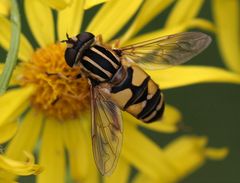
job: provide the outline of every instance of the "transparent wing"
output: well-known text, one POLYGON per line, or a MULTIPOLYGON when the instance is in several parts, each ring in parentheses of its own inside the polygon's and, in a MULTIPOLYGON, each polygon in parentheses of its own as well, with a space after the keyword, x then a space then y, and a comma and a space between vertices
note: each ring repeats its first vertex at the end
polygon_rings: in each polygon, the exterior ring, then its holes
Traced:
POLYGON ((181 64, 189 60, 204 50, 209 45, 211 41, 211 37, 203 33, 199 32, 183 32, 185 33, 180 33, 166 36, 147 41, 127 46, 120 49, 122 56, 138 64, 144 68, 149 69, 160 69, 172 66, 181 64))
POLYGON ((98 87, 91 87, 91 97, 92 119, 92 142, 94 158, 97 166, 102 175, 110 175, 116 167, 121 148, 122 144, 122 134, 123 130, 122 125, 122 120, 121 113, 118 107, 112 102, 104 97, 101 93, 98 87))

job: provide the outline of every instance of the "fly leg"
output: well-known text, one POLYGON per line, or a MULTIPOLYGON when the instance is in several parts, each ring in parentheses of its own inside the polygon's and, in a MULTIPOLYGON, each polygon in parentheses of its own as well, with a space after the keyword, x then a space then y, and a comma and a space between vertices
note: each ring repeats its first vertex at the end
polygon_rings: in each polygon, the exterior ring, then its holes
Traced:
POLYGON ((103 44, 103 39, 101 34, 97 35, 95 38, 96 44, 104 45, 103 44))

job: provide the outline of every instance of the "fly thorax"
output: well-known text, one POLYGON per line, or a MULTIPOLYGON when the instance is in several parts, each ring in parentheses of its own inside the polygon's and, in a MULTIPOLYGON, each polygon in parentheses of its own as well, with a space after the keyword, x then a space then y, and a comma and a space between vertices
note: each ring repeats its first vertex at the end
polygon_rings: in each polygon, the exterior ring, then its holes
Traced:
POLYGON ((82 57, 81 61, 81 65, 88 75, 88 77, 99 82, 106 82, 110 81, 119 69, 121 66, 120 58, 117 56, 111 51, 106 48, 99 45, 94 45, 87 49, 85 50, 82 57))

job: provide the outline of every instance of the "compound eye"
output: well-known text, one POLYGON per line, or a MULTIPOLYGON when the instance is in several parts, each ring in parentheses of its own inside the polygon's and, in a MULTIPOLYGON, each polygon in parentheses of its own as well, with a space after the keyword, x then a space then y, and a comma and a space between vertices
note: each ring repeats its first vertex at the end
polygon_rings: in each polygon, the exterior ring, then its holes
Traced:
POLYGON ((94 37, 95 36, 91 33, 87 32, 82 32, 82 33, 77 35, 76 38, 77 36, 78 40, 84 43, 89 41, 93 39, 94 37))
POLYGON ((67 48, 65 52, 65 59, 67 64, 71 67, 73 67, 74 63, 75 63, 75 59, 77 54, 77 51, 76 50, 71 48, 67 48))

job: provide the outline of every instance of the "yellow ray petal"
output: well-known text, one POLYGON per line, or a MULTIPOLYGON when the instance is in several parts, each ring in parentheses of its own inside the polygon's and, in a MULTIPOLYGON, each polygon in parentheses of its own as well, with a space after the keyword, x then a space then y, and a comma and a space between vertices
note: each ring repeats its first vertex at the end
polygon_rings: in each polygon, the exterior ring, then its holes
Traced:
POLYGON ((136 127, 130 123, 125 123, 124 132, 125 139, 123 142, 122 156, 131 164, 137 168, 139 170, 153 179, 158 179, 163 176, 170 180, 172 176, 175 172, 174 168, 170 165, 161 148, 149 139, 145 137, 142 133, 138 131, 136 127), (165 166, 168 165, 170 166, 165 166))
POLYGON ((44 4, 40 3, 42 2, 38 0, 25 0, 24 2, 24 6, 26 14, 26 17, 30 26, 32 32, 38 42, 41 47, 43 47, 51 43, 54 43, 54 25, 53 16, 50 8, 44 4))
POLYGON ((44 3, 54 9, 60 10, 65 8, 73 1, 69 0, 41 0, 42 2, 43 3, 44 3))
POLYGON ((116 169, 111 176, 105 176, 104 179, 104 183, 127 183, 128 181, 128 179, 130 175, 130 169, 131 171, 129 163, 124 159, 122 158, 120 158, 118 162, 117 168, 116 169))
POLYGON ((84 9, 87 9, 92 8, 92 7, 102 3, 104 3, 110 0, 87 0, 86 2, 85 0, 84 9))
POLYGON ((132 182, 133 183, 146 183, 144 182, 153 183, 160 183, 158 182, 164 183, 168 183, 168 181, 164 181, 154 180, 151 179, 147 176, 141 173, 140 173, 136 175, 132 182))
MULTIPOLYGON (((81 124, 83 128, 84 132, 86 135, 84 140, 86 141, 87 145, 88 146, 84 148, 88 148, 88 150, 90 150, 89 160, 89 164, 88 175, 84 180, 83 182, 86 183, 95 183, 99 182, 100 175, 99 171, 98 171, 93 157, 93 153, 91 147, 92 147, 91 134, 91 124, 89 123, 90 121, 90 115, 88 114, 83 114, 86 116, 82 117, 86 119, 81 120, 81 124)), ((75 180, 78 181, 80 180, 75 180)))
POLYGON ((1 60, 0 63, 0 73, 1 75, 4 65, 4 63, 3 65, 1 60))
POLYGON ((189 136, 181 136, 166 146, 163 150, 165 156, 168 160, 170 164, 165 164, 166 169, 170 165, 174 168, 175 172, 172 175, 171 179, 168 179, 164 174, 160 178, 156 180, 152 179, 145 174, 142 173, 137 175, 133 181, 133 183, 149 182, 150 183, 157 183, 162 182, 160 183, 179 182, 185 177, 190 174, 198 168, 202 166, 207 158, 212 156, 217 159, 221 159, 225 157, 227 152, 226 148, 218 148, 220 149, 212 148, 206 148, 207 142, 207 137, 189 136))
POLYGON ((13 122, 9 123, 0 127, 0 144, 1 144, 11 139, 15 134, 17 130, 18 125, 17 122, 13 122))
POLYGON ((0 16, 3 15, 4 16, 8 16, 9 15, 10 5, 10 1, 8 0, 0 0, 0 16))
POLYGON ((208 158, 214 160, 220 160, 225 158, 229 153, 228 147, 227 149, 226 147, 220 148, 210 148, 210 147, 206 149, 205 153, 208 158))
POLYGON ((89 138, 83 129, 82 123, 83 123, 85 119, 80 118, 80 119, 65 121, 63 124, 63 139, 68 152, 70 164, 70 169, 72 178, 76 181, 78 180, 80 182, 86 178, 89 173, 89 163, 90 159, 89 156, 93 153, 89 150, 91 149, 88 145, 86 138, 89 138))
POLYGON ((66 34, 67 32, 70 36, 74 36, 80 32, 80 28, 82 21, 84 11, 83 8, 84 4, 84 0, 72 0, 72 4, 63 10, 58 12, 58 34, 59 40, 63 40, 66 39, 66 34))
MULTIPOLYGON (((139 183, 148 179, 150 179, 150 181, 148 182, 155 183, 160 182, 165 183, 172 182, 176 182, 180 181, 183 177, 189 174, 204 163, 205 156, 204 155, 204 147, 206 146, 207 140, 205 137, 183 136, 178 138, 169 144, 164 148, 163 153, 164 151, 164 156, 169 160, 168 164, 164 164, 164 165, 167 169, 170 164, 175 171, 172 175, 171 179, 170 179, 163 174, 159 179, 154 179, 156 180, 150 178, 145 174, 140 174, 135 178, 134 183, 139 183)), ((161 173, 161 170, 158 172, 161 173)))
MULTIPOLYGON (((9 85, 12 86, 13 85, 17 85, 18 83, 17 75, 18 77, 19 75, 20 70, 18 66, 16 66, 13 71, 12 77, 11 77, 9 85)), ((4 67, 4 66, 5 65, 0 63, 0 76, 2 72, 4 67)))
POLYGON ((0 175, 0 181, 4 182, 5 183, 18 183, 18 182, 11 180, 7 179, 4 174, 6 172, 2 172, 0 175))
POLYGON ((6 153, 8 157, 18 160, 25 160, 25 157, 23 157, 23 152, 25 151, 29 152, 33 152, 34 147, 35 147, 39 137, 39 135, 41 131, 43 116, 39 113, 33 110, 31 110, 27 112, 26 116, 24 116, 23 121, 22 121, 19 129, 16 135, 11 141, 8 146, 6 153))
POLYGON ((102 34, 105 42, 111 39, 117 32, 123 28, 123 27, 127 22, 134 14, 138 9, 142 2, 142 0, 136 0, 132 1, 126 0, 122 0, 114 1, 115 0, 105 3, 104 5, 96 15, 91 22, 87 29, 87 31, 94 33, 96 35, 102 34))
MULTIPOLYGON (((0 36, 0 44, 4 49, 8 50, 10 45, 11 33, 11 24, 9 20, 5 18, 0 16, 0 34, 5 36, 0 36)), ((20 40, 19 51, 18 56, 20 60, 25 61, 29 60, 30 57, 33 52, 33 49, 31 45, 28 41, 26 37, 22 34, 21 35, 20 40)))
POLYGON ((44 168, 44 170, 37 178, 37 182, 40 183, 54 183, 52 182, 60 183, 64 183, 65 181, 65 173, 66 169, 65 164, 65 157, 63 140, 62 133, 63 127, 62 123, 53 119, 46 119, 43 134, 39 160, 39 164, 44 168))
POLYGON ((194 171, 198 168, 204 163, 205 157, 204 150, 207 143, 207 138, 205 137, 187 136, 183 136, 178 138, 167 146, 164 150, 165 155, 166 155, 177 170, 177 176, 175 176, 175 181, 179 180, 185 176, 188 175, 194 171))
POLYGON ((238 84, 240 83, 240 79, 239 75, 225 70, 220 68, 215 67, 201 66, 179 66, 168 69, 159 71, 160 70, 152 71, 147 71, 147 73, 151 76, 153 80, 159 84, 162 89, 166 89, 184 86, 192 84, 203 83, 217 82, 232 83, 238 84))
POLYGON ((239 16, 239 8, 240 4, 238 0, 230 0, 226 1, 220 0, 214 0, 212 5, 213 9, 214 17, 216 23, 218 40, 219 42, 219 46, 224 59, 225 64, 232 70, 236 72, 240 73, 240 48, 239 23, 240 21, 239 16))
MULTIPOLYGON (((15 136, 9 143, 6 150, 6 155, 11 158, 15 160, 26 161, 26 156, 24 156, 24 152, 33 152, 33 150, 36 145, 39 135, 41 131, 42 122, 43 118, 41 114, 37 113, 36 112, 36 111, 31 110, 25 115, 23 120, 18 131, 17 132, 15 136)), ((14 180, 16 175, 12 174, 7 174, 6 176, 10 179, 14 180)))
MULTIPOLYGON (((128 39, 132 36, 133 36, 142 28, 149 22, 157 15, 159 14, 170 5, 173 1, 174 0, 160 0, 154 1, 150 0, 146 0, 142 6, 135 19, 131 26, 129 27, 127 31, 121 39, 122 42, 128 39)), ((161 24, 163 23, 159 22, 157 23, 161 24)))
POLYGON ((193 0, 195 1, 187 0, 178 0, 176 3, 176 4, 168 17, 166 24, 167 27, 176 26, 174 25, 180 24, 184 22, 186 22, 196 17, 200 10, 204 1, 202 0, 193 0))
POLYGON ((192 20, 185 22, 181 24, 170 27, 151 32, 138 36, 123 43, 123 45, 126 45, 140 42, 152 39, 154 39, 159 37, 173 34, 186 31, 188 29, 193 28, 197 28, 208 31, 213 32, 215 31, 215 28, 212 22, 209 21, 204 19, 192 19, 192 20))
POLYGON ((0 96, 0 107, 1 105, 0 112, 0 126, 1 126, 9 122, 15 121, 17 117, 21 115, 28 106, 29 104, 29 100, 28 100, 32 93, 33 93, 34 89, 33 87, 24 87, 26 88, 16 89, 12 90, 5 93, 4 95, 0 96))
POLYGON ((124 113, 123 118, 124 116, 124 121, 126 121, 128 123, 132 122, 137 125, 139 125, 152 130, 161 132, 170 133, 176 132, 178 129, 178 121, 179 123, 181 119, 181 115, 179 111, 175 108, 171 106, 167 105, 166 104, 165 109, 164 115, 163 117, 160 121, 147 124, 139 120, 127 113, 124 113))
POLYGON ((0 167, 1 171, 2 169, 6 171, 10 172, 16 175, 25 175, 23 176, 34 174, 36 175, 40 173, 42 170, 40 166, 35 164, 34 161, 34 157, 31 155, 27 153, 25 153, 25 154, 27 161, 25 162, 21 162, 10 159, 4 156, 0 155, 0 167))
MULTIPOLYGON (((100 177, 98 170, 96 169, 96 165, 94 164, 94 160, 92 159, 90 163, 91 165, 90 164, 89 174, 83 182, 86 183, 98 183, 100 180, 99 176, 100 177)), ((91 148, 91 144, 89 144, 90 146, 91 148)))

